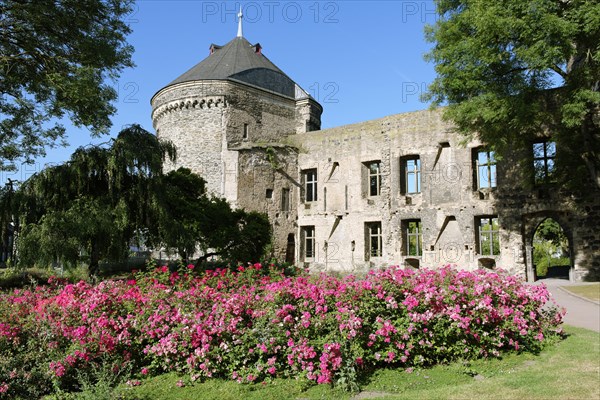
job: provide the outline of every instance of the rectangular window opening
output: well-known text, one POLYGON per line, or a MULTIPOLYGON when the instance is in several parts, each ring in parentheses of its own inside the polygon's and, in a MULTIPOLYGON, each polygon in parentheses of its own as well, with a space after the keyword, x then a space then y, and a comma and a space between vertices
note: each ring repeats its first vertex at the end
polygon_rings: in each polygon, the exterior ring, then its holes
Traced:
POLYGON ((314 259, 316 254, 315 226, 305 226, 301 228, 302 242, 303 246, 302 251, 303 256, 305 261, 314 259))
POLYGON ((281 211, 286 212, 290 211, 290 189, 288 188, 283 188, 281 194, 281 211))
POLYGON ((367 169, 367 182, 368 186, 367 191, 369 197, 379 196, 381 192, 381 182, 382 178, 381 171, 381 161, 372 161, 364 164, 367 169))
POLYGON ((305 202, 313 202, 317 201, 317 169, 307 169, 302 172, 302 175, 304 183, 304 198, 305 202))
POLYGON ((496 161, 494 152, 483 148, 479 148, 474 151, 476 179, 476 189, 490 189, 495 188, 497 184, 496 173, 496 161))
POLYGON ((409 156, 401 157, 401 194, 416 194, 421 193, 421 163, 419 155, 413 155, 409 156))
POLYGON ((243 128, 243 139, 248 139, 249 135, 249 125, 246 123, 244 123, 243 128))
POLYGON ((537 142, 533 143, 533 155, 534 177, 536 184, 550 183, 554 182, 555 170, 556 146, 555 142, 548 140, 542 140, 537 142))
POLYGON ((369 222, 365 223, 366 239, 366 260, 376 257, 381 257, 382 255, 383 243, 381 222, 369 222))
POLYGON ((478 217, 476 221, 476 227, 478 230, 478 252, 480 255, 493 256, 499 255, 500 253, 499 228, 497 216, 488 216, 484 217, 478 217))
POLYGON ((404 250, 405 256, 410 256, 417 257, 422 256, 423 247, 422 228, 422 224, 420 220, 408 220, 403 222, 404 244, 404 250))

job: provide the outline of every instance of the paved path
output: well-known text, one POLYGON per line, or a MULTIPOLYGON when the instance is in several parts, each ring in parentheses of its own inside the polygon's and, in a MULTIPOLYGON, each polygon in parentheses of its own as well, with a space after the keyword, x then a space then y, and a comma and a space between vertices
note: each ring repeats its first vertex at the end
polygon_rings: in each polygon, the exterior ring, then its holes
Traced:
POLYGON ((574 326, 589 329, 600 333, 600 306, 598 303, 573 295, 566 291, 563 287, 585 284, 580 282, 572 283, 566 280, 558 279, 544 279, 535 283, 541 282, 545 283, 556 302, 561 306, 565 307, 567 312, 564 318, 564 323, 574 326))

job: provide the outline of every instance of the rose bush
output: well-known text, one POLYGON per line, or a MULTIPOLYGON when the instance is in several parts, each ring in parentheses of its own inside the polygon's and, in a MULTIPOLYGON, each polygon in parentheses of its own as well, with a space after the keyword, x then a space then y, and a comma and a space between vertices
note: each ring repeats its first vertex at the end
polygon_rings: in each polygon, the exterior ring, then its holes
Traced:
POLYGON ((548 337, 559 334, 564 311, 546 305, 551 301, 546 287, 525 284, 515 277, 482 270, 466 272, 448 266, 437 270, 405 270, 398 267, 370 271, 364 278, 301 274, 286 277, 278 268, 257 264, 240 267, 236 270, 220 269, 197 272, 192 265, 173 272, 162 266, 149 273, 137 273, 127 280, 108 280, 95 285, 83 282, 71 284, 52 278, 48 285, 29 290, 18 290, 0 295, 0 397, 20 396, 31 397, 54 391, 80 389, 82 380, 91 381, 101 371, 124 381, 169 371, 177 371, 189 375, 191 380, 221 376, 241 382, 264 382, 276 377, 299 377, 315 383, 333 383, 355 390, 358 377, 383 366, 406 368, 480 357, 496 357, 507 351, 540 351, 548 337))

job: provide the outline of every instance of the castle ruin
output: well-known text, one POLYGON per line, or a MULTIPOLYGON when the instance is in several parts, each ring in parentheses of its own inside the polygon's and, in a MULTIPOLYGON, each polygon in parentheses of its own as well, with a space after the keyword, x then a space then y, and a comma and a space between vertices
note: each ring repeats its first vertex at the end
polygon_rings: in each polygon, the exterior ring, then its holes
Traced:
POLYGON ((559 223, 568 239, 570 252, 569 280, 581 280, 589 269, 600 269, 600 233, 596 225, 600 218, 600 198, 592 193, 583 199, 563 195, 561 191, 544 183, 544 176, 552 172, 557 149, 550 136, 531 142, 531 149, 514 153, 511 159, 496 160, 493 153, 477 140, 466 143, 441 116, 441 111, 417 111, 320 131, 322 106, 264 55, 260 44, 251 44, 241 35, 241 24, 238 36, 223 46, 211 45, 208 57, 155 94, 151 100, 153 125, 159 138, 171 140, 178 148, 178 160, 167 168, 187 167, 204 178, 210 193, 227 199, 233 206, 266 213, 273 226, 273 255, 280 259, 310 267, 314 271, 363 272, 371 268, 394 265, 416 268, 455 264, 463 269, 502 268, 531 281, 536 279, 532 251, 534 231, 542 221, 549 217, 559 223))

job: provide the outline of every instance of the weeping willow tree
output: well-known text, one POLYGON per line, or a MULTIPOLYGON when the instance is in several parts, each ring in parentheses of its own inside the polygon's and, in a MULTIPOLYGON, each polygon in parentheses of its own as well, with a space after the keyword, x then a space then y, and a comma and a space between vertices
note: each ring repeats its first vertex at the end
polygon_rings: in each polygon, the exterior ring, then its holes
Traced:
POLYGON ((147 231, 146 238, 153 238, 152 226, 156 224, 161 211, 154 195, 159 188, 163 162, 166 158, 175 160, 175 147, 170 143, 161 141, 138 125, 126 127, 108 146, 94 146, 77 149, 67 163, 45 169, 27 180, 20 189, 21 200, 18 209, 22 229, 20 234, 19 245, 20 263, 25 265, 66 263, 71 264, 86 260, 91 274, 97 274, 101 259, 121 259, 127 256, 130 243, 140 232, 147 231))
POLYGON ((69 266, 81 262, 88 263, 90 274, 98 274, 100 260, 120 260, 127 258, 131 244, 170 248, 185 260, 199 250, 204 253, 204 259, 213 256, 233 261, 258 261, 271 238, 271 226, 265 215, 232 208, 224 199, 210 197, 206 193, 204 179, 185 168, 163 174, 163 160, 175 160, 175 147, 169 142, 163 142, 137 125, 133 125, 120 132, 116 139, 105 145, 77 149, 67 163, 47 168, 27 180, 16 193, 18 200, 11 202, 11 211, 6 213, 5 220, 10 215, 18 215, 20 227, 18 247, 20 265, 60 265, 69 266))

